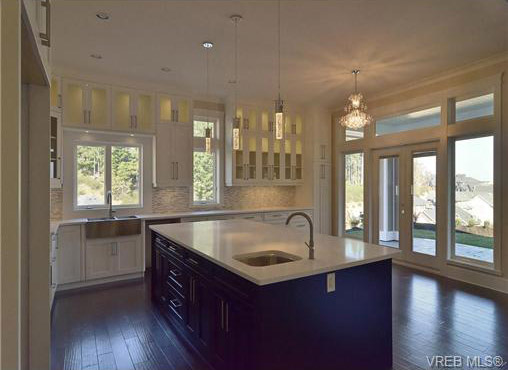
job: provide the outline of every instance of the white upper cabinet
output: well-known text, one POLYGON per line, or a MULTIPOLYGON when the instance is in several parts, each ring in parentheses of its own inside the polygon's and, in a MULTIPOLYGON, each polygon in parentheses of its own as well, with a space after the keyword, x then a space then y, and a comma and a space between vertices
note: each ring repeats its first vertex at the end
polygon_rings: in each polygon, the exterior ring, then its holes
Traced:
POLYGON ((226 185, 288 185, 301 183, 303 179, 303 142, 302 138, 303 122, 300 115, 286 114, 283 140, 275 140, 274 123, 274 112, 267 109, 260 109, 249 107, 239 107, 236 114, 240 119, 240 144, 239 149, 233 149, 232 141, 233 119, 232 109, 228 109, 226 121, 226 185))
POLYGON ((156 147, 156 186, 190 186, 192 182, 192 126, 179 124, 157 124, 156 147))
POLYGON ((62 80, 60 77, 56 76, 52 76, 51 78, 50 95, 50 102, 51 110, 54 111, 61 111, 63 102, 62 101, 62 80))
POLYGON ((111 117, 110 103, 111 91, 109 86, 75 80, 63 79, 63 124, 66 126, 73 126, 86 127, 100 129, 106 129, 110 128, 111 117))
POLYGON ((185 123, 192 124, 191 116, 191 112, 192 106, 190 100, 186 98, 180 97, 176 97, 165 94, 158 94, 157 99, 157 123, 185 123))
POLYGON ((155 105, 154 94, 127 89, 113 88, 113 97, 112 112, 113 120, 113 129, 127 131, 154 132, 155 110, 155 105))

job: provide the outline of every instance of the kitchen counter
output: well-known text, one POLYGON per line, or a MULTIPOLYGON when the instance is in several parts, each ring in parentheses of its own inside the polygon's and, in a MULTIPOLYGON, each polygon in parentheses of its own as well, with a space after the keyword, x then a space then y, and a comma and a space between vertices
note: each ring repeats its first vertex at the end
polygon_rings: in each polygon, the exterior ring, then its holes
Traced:
MULTIPOLYGON (((142 220, 160 220, 177 218, 200 217, 230 215, 241 214, 275 212, 290 212, 300 210, 307 210, 312 208, 306 207, 288 207, 284 208, 278 207, 271 208, 249 209, 234 210, 228 209, 207 210, 159 213, 147 214, 136 214, 142 220)), ((54 221, 50 223, 50 233, 56 233, 59 226, 70 225, 78 225, 88 223, 88 218, 76 218, 74 219, 69 219, 54 221)), ((106 211, 104 211, 105 215, 106 211)))
POLYGON ((220 266, 258 285, 264 285, 343 269, 391 258, 401 252, 395 249, 366 243, 362 241, 346 238, 341 238, 319 234, 314 234, 315 248, 315 260, 308 260, 308 247, 304 244, 309 238, 308 232, 297 231, 284 226, 266 224, 244 220, 225 220, 192 223, 159 225, 149 226, 152 230, 220 266), (252 253, 269 250, 278 250, 298 256, 303 259, 287 263, 263 267, 250 266, 234 259, 236 255, 252 253))

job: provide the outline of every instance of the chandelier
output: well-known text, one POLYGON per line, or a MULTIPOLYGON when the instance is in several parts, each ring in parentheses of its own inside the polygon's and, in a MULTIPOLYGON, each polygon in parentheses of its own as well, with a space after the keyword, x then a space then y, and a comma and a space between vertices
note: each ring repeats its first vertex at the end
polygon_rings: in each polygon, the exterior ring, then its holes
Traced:
POLYGON ((339 121, 342 126, 349 129, 357 130, 362 128, 372 123, 373 119, 370 114, 366 113, 367 107, 363 95, 357 91, 357 76, 360 71, 358 70, 353 70, 352 73, 354 75, 355 83, 355 92, 349 96, 348 101, 344 107, 345 115, 341 117, 339 121))

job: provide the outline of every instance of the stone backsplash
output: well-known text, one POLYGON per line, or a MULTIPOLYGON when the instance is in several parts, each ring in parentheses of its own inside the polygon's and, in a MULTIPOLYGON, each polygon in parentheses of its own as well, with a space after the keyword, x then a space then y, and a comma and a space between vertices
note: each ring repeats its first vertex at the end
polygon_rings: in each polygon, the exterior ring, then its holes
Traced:
POLYGON ((53 221, 61 220, 63 217, 63 190, 61 189, 51 189, 50 194, 50 220, 53 221))
MULTIPOLYGON (((296 205, 296 188, 293 186, 275 186, 271 187, 224 187, 223 204, 212 208, 219 209, 254 209, 279 207, 283 208, 288 207, 292 207, 296 205)), ((153 189, 152 198, 152 213, 161 213, 175 211, 180 211, 199 210, 201 207, 190 206, 191 197, 190 188, 186 187, 168 187, 153 189)), ((51 203, 51 210, 50 217, 52 221, 61 220, 63 217, 63 190, 59 189, 52 189, 50 193, 51 203)), ((202 209, 211 209, 209 206, 202 209)))
MULTIPOLYGON (((295 206, 295 200, 296 188, 292 186, 276 186, 272 187, 224 187, 223 204, 213 208, 220 209, 252 209, 274 207, 291 207, 295 206)), ((162 213, 172 211, 179 211, 196 210, 200 208, 195 206, 190 207, 191 196, 189 187, 168 187, 154 189, 152 196, 152 211, 155 213, 162 213)), ((210 210, 210 207, 205 208, 210 210)))

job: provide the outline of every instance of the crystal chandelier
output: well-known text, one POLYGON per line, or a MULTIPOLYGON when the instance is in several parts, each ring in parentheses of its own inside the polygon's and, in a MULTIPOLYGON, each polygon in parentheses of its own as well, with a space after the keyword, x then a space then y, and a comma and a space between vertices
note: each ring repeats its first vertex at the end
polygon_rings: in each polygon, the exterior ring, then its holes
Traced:
MULTIPOLYGON (((206 78, 206 95, 209 99, 209 51, 213 48, 214 44, 210 41, 206 41, 202 43, 202 44, 205 49, 206 54, 206 72, 205 70, 206 78)), ((207 115, 206 124, 207 126, 205 130, 205 152, 210 155, 212 151, 212 131, 210 127, 207 127, 210 125, 209 112, 207 109, 207 115)))
POLYGON ((352 73, 355 79, 355 92, 349 96, 348 101, 343 110, 347 113, 341 117, 339 121, 342 126, 349 129, 357 130, 362 128, 372 123, 373 119, 370 114, 366 113, 367 107, 363 95, 357 91, 357 76, 360 71, 358 70, 353 70, 352 73))

